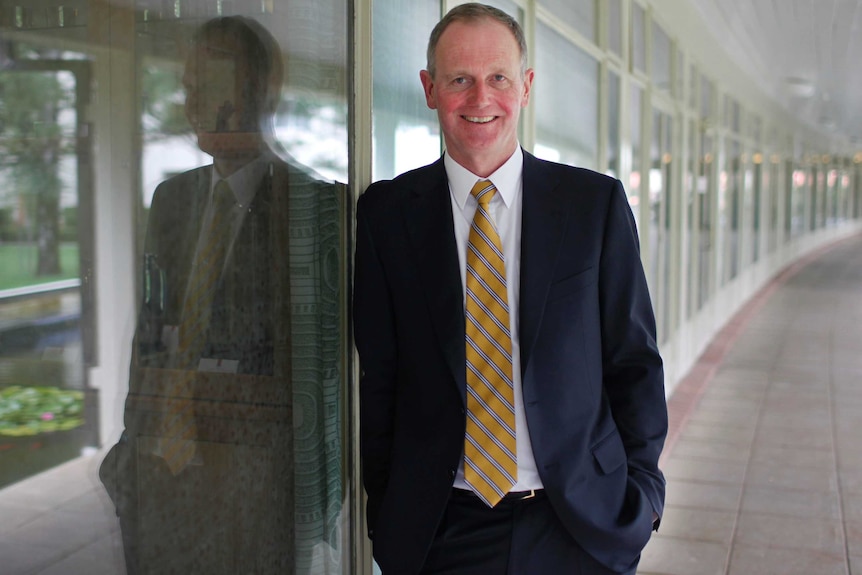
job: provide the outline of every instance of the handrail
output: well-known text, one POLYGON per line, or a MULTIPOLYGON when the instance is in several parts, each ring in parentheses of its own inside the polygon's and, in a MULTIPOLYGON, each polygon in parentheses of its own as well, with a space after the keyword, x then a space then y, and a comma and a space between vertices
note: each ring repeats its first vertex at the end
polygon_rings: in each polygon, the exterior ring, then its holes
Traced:
POLYGON ((81 284, 80 278, 78 278, 50 282, 15 288, 0 290, 0 301, 16 299, 33 296, 49 294, 49 293, 67 291, 79 288, 81 284))

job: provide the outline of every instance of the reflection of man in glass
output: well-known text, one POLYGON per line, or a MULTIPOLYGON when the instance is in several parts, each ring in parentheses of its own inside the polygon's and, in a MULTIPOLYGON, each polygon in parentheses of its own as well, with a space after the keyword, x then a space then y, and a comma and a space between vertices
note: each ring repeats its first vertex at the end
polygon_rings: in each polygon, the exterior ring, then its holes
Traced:
POLYGON ((195 34, 182 79, 187 93, 186 112, 201 149, 213 157, 213 165, 192 170, 163 182, 154 193, 145 242, 144 301, 134 348, 123 438, 107 457, 100 473, 120 515, 128 573, 311 573, 333 568, 330 547, 338 547, 336 519, 341 507, 338 383, 340 367, 339 246, 341 230, 339 187, 317 180, 309 171, 287 160, 274 142, 272 125, 282 80, 281 52, 271 35, 252 20, 230 16, 206 22, 195 34))

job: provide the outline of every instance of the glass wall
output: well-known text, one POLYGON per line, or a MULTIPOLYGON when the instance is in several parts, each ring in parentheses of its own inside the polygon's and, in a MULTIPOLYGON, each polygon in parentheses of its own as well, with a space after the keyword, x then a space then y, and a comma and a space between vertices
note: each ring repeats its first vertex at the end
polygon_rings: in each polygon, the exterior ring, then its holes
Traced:
POLYGON ((671 271, 671 211, 672 207, 671 182, 673 162, 672 147, 673 120, 670 115, 658 109, 652 109, 652 135, 650 143, 649 199, 650 218, 648 231, 649 263, 648 277, 657 312, 657 326, 660 342, 666 341, 671 329, 670 281, 671 271))
POLYGON ((436 112, 427 108, 418 72, 426 67, 425 40, 441 15, 440 3, 436 0, 401 0, 394 2, 373 2, 373 63, 373 180, 389 179, 403 172, 429 163, 440 157, 442 144, 436 112))
POLYGON ((632 84, 629 99, 629 126, 631 157, 631 164, 629 180, 626 189, 636 224, 640 225, 640 216, 642 173, 642 166, 643 162, 642 155, 644 147, 643 142, 642 116, 644 92, 640 86, 632 84))
POLYGON ((697 309, 699 286, 699 280, 700 232, 700 202, 698 190, 700 161, 699 160, 698 138, 699 134, 698 124, 695 119, 689 120, 686 145, 687 153, 687 160, 684 173, 683 186, 685 197, 686 220, 687 224, 685 231, 686 235, 684 242, 688 247, 686 283, 687 296, 686 319, 690 318, 697 309))
POLYGON ((346 313, 351 197, 348 191, 348 0, 303 1, 138 0, 124 3, 71 1, 0 5, 3 65, 0 74, 0 130, 3 226, 0 247, 5 285, 0 285, 0 487, 24 506, 11 516, 4 512, 4 527, 33 536, 31 551, 10 563, 4 547, 1 571, 85 573, 87 563, 112 573, 323 573, 340 573, 351 565, 348 438, 350 343, 346 313))
POLYGON ((547 9, 563 22, 579 33, 586 39, 594 43, 596 42, 597 24, 597 13, 596 4, 597 0, 539 0, 539 4, 547 9))
POLYGON ((570 42, 547 24, 538 23, 535 56, 537 70, 545 72, 537 75, 532 96, 536 118, 536 134, 535 153, 538 157, 567 164, 594 169, 598 168, 598 91, 599 69, 598 62, 587 53, 570 42))
POLYGON ((614 71, 608 71, 608 95, 607 99, 608 119, 608 130, 606 140, 606 174, 616 178, 620 178, 620 131, 621 95, 620 76, 614 71))
POLYGON ((705 131, 701 131, 700 140, 700 156, 697 186, 697 191, 699 219, 699 252, 698 256, 699 268, 697 275, 699 283, 698 294, 698 309, 702 308, 712 295, 712 288, 714 275, 713 264, 715 239, 713 233, 714 228, 713 217, 714 209, 715 187, 713 174, 714 166, 714 139, 705 131))
POLYGON ((654 88, 670 93, 671 89, 671 43, 669 37, 661 26, 657 22, 652 22, 652 41, 651 76, 654 88))
POLYGON ((608 49, 614 54, 621 57, 623 53, 622 7, 622 0, 604 0, 608 14, 608 49))
POLYGON ((761 254, 762 209, 764 196, 764 190, 768 190, 769 180, 768 172, 764 168, 763 155, 757 151, 752 158, 752 168, 746 172, 751 175, 751 185, 754 191, 751 195, 752 209, 752 224, 753 230, 751 250, 751 262, 755 262, 759 261, 761 254))
POLYGON ((631 9, 630 56, 632 71, 646 72, 647 51, 646 48, 646 12, 644 8, 636 2, 631 2, 631 9))

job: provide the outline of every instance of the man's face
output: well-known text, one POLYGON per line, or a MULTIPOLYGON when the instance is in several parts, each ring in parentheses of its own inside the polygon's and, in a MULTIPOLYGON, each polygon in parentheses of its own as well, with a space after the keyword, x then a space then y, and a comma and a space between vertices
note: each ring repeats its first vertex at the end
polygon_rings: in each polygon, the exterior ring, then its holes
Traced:
POLYGON ((488 176, 507 160, 515 150, 520 109, 528 104, 534 71, 528 69, 522 77, 518 44, 510 30, 496 20, 484 19, 470 22, 456 21, 448 26, 441 36, 436 47, 436 69, 434 78, 424 69, 420 74, 428 107, 437 110, 448 153, 453 159, 479 176, 488 176))
POLYGON ((259 125, 248 125, 250 98, 247 92, 249 80, 244 58, 236 41, 230 38, 217 38, 195 47, 187 60, 183 77, 183 83, 186 93, 185 111, 188 120, 196 133, 200 149, 216 158, 240 157, 257 148, 259 125))

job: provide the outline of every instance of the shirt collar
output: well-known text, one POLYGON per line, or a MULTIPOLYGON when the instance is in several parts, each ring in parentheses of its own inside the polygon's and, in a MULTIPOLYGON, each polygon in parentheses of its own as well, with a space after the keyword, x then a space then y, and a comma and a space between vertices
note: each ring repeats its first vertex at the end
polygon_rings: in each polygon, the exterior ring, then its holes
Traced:
POLYGON ((447 154, 444 154, 444 164, 446 171, 450 190, 458 205, 463 209, 473 186, 478 180, 490 180, 495 186, 506 207, 511 207, 521 186, 523 167, 523 153, 519 144, 508 160, 487 178, 481 178, 459 164, 447 154))
POLYGON ((266 154, 262 154, 226 178, 221 177, 213 165, 211 184, 211 193, 219 181, 226 181, 234 195, 237 203, 240 207, 250 205, 266 173, 269 163, 269 159, 266 154))

